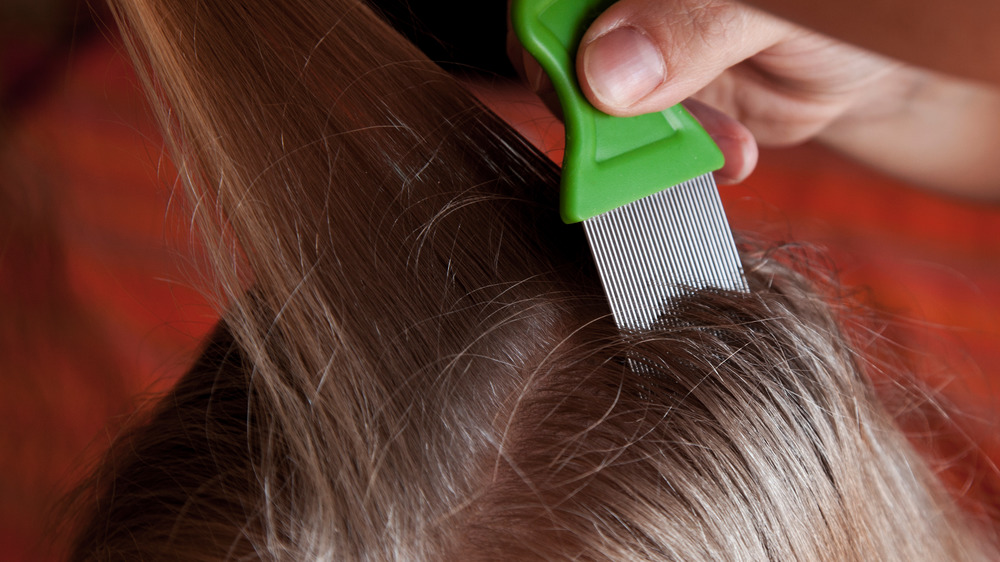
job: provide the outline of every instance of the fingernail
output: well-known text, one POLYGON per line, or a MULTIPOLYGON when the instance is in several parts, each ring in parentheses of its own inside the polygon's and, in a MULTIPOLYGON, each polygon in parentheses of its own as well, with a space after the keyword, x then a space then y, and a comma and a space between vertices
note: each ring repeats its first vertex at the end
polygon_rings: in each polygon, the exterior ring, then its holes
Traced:
POLYGON ((620 27, 596 39, 585 47, 584 56, 584 71, 592 90, 600 101, 614 107, 625 108, 640 100, 662 83, 666 75, 665 64, 660 52, 646 35, 631 27, 620 27))
POLYGON ((714 173, 717 183, 722 184, 734 184, 742 182, 751 172, 757 159, 756 145, 734 137, 725 135, 712 135, 713 140, 725 156, 724 165, 714 173))

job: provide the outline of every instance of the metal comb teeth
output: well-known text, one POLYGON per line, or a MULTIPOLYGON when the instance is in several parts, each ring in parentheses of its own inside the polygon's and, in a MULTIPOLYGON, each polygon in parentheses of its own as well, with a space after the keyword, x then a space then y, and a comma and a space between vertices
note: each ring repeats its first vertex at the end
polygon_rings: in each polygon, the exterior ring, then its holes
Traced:
POLYGON ((712 174, 708 173, 613 210, 584 221, 584 226, 613 315, 619 327, 628 330, 643 330, 653 326, 670 301, 694 290, 709 288, 739 291, 748 291, 742 267, 712 174))

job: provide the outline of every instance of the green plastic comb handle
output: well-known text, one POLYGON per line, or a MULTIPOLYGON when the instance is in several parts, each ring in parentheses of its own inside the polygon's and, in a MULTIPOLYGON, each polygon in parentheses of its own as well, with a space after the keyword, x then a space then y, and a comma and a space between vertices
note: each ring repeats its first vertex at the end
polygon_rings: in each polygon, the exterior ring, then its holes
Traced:
POLYGON ((563 110, 566 127, 566 149, 563 165, 561 200, 561 215, 565 223, 580 222, 717 169, 723 165, 723 156, 706 132, 684 108, 678 105, 665 111, 627 118, 613 117, 596 110, 583 96, 576 78, 575 63, 579 41, 590 23, 613 2, 609 0, 514 0, 512 8, 512 19, 515 31, 523 45, 538 61, 553 82, 563 110))

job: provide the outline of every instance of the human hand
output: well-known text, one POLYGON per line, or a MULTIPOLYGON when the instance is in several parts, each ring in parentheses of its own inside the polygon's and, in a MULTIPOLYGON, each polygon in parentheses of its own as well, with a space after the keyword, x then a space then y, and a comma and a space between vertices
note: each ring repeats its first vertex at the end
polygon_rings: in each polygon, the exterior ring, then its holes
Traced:
POLYGON ((763 144, 790 144, 809 138, 864 98, 873 85, 888 78, 900 65, 877 55, 834 40, 731 0, 620 0, 597 18, 582 38, 576 67, 584 93, 598 109, 614 115, 634 115, 663 109, 693 96, 739 119, 751 129, 763 144))
MULTIPOLYGON (((627 116, 661 110, 683 101, 718 144, 727 159, 724 168, 715 173, 721 183, 738 182, 751 173, 757 161, 757 146, 784 146, 815 139, 884 172, 907 181, 966 196, 995 199, 1000 195, 1000 89, 907 65, 839 41, 732 0, 619 0, 595 20, 581 41, 576 68, 584 94, 599 109, 613 115, 627 116)), ((508 44, 516 64, 522 61, 524 74, 544 99, 549 85, 539 65, 513 40, 508 44)))
MULTIPOLYGON (((634 115, 663 109, 691 98, 701 103, 686 103, 726 155, 726 166, 721 172, 722 180, 738 181, 748 175, 756 163, 757 143, 767 146, 788 145, 812 138, 837 119, 868 102, 874 84, 888 79, 899 65, 890 60, 841 43, 731 0, 620 0, 597 18, 582 39, 576 65, 583 92, 598 109, 613 115, 634 115)), ((540 67, 525 53, 523 62, 530 81, 537 87, 542 84, 540 67)))

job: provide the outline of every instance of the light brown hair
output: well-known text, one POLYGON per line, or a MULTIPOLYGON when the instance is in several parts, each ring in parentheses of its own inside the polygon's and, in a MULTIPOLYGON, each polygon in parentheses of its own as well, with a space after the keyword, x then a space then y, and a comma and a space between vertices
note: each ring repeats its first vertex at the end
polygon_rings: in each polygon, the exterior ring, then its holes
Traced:
POLYGON ((92 482, 93 503, 75 545, 73 559, 460 560, 553 559, 606 560, 958 560, 987 558, 990 546, 960 513, 870 391, 861 344, 843 331, 823 289, 782 263, 779 252, 744 249, 751 294, 702 291, 671 305, 660 328, 623 335, 612 324, 579 229, 560 225, 553 206, 558 170, 363 5, 355 0, 252 2, 222 0, 191 5, 167 0, 115 0, 111 3, 159 113, 209 255, 224 317, 201 359, 146 420, 121 438, 92 482))

